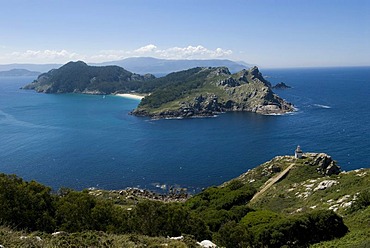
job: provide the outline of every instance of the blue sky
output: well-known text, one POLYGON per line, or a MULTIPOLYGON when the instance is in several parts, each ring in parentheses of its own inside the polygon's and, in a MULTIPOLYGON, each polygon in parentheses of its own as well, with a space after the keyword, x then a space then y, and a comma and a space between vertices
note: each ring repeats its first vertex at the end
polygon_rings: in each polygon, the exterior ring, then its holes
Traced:
POLYGON ((194 59, 224 58, 258 65, 262 67, 305 67, 370 65, 370 1, 364 0, 242 0, 219 1, 215 0, 33 0, 0 0, 0 64, 15 63, 62 63, 80 59, 90 62, 110 61, 135 56, 150 56, 159 58, 194 59))

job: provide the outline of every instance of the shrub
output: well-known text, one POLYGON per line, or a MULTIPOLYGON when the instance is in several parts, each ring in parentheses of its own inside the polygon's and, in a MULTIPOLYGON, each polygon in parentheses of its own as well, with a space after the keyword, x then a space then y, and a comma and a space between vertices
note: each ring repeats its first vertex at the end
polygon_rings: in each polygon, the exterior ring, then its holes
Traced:
POLYGON ((26 182, 14 175, 10 175, 0 174, 0 223, 14 226, 19 229, 40 230, 49 232, 54 230, 55 226, 54 218, 55 209, 54 202, 54 198, 50 193, 51 189, 34 181, 26 182))

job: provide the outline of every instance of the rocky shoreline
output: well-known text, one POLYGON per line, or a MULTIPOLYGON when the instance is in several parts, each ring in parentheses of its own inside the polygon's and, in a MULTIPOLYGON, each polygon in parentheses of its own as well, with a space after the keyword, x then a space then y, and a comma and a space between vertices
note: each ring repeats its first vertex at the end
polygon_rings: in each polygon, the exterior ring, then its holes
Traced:
POLYGON ((150 200, 165 202, 184 202, 192 196, 188 193, 186 189, 182 188, 170 188, 169 192, 165 194, 158 193, 150 190, 139 188, 129 188, 124 189, 120 190, 105 190, 93 188, 88 188, 89 194, 96 196, 105 196, 111 199, 122 200, 127 200, 136 202, 143 199, 150 200))
POLYGON ((153 119, 181 119, 185 118, 208 117, 214 117, 220 114, 228 112, 250 112, 265 115, 281 115, 291 113, 297 110, 291 104, 286 102, 280 98, 275 102, 270 103, 265 105, 258 105, 253 107, 235 102, 231 101, 223 102, 219 102, 217 95, 210 95, 206 96, 200 95, 199 97, 195 97, 193 101, 185 102, 181 103, 181 107, 176 110, 165 110, 160 112, 152 113, 145 109, 138 108, 130 112, 131 116, 132 115, 143 117, 149 117, 153 119))

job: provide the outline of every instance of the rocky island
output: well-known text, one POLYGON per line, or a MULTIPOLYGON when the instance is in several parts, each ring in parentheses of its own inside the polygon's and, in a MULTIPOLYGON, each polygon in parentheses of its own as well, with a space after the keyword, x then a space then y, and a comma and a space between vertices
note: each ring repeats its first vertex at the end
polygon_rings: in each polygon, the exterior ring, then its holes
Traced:
POLYGON ((73 93, 96 94, 138 93, 147 95, 131 114, 138 116, 145 116, 153 118, 178 118, 212 116, 223 112, 236 111, 244 111, 262 114, 282 114, 291 112, 295 109, 292 104, 287 102, 274 93, 271 85, 262 75, 257 67, 253 67, 249 70, 245 69, 233 74, 225 67, 198 67, 187 70, 172 73, 160 78, 155 78, 152 74, 141 75, 130 72, 118 66, 90 66, 81 61, 76 62, 70 62, 58 69, 54 69, 42 74, 33 82, 23 88, 45 93, 73 93))
POLYGON ((199 67, 189 70, 170 74, 165 77, 157 80, 164 80, 172 82, 171 84, 165 84, 165 87, 160 87, 149 96, 145 97, 138 106, 138 108, 131 113, 138 116, 148 116, 154 118, 178 118, 200 116, 212 116, 223 112, 236 111, 243 111, 252 112, 260 114, 282 114, 294 111, 293 104, 287 102, 278 96, 272 91, 270 82, 264 79, 256 66, 248 70, 245 69, 232 75, 226 67, 206 68, 199 67), (175 78, 175 80, 170 79, 175 78))
POLYGON ((281 83, 278 83, 274 86, 271 88, 276 89, 287 89, 292 87, 287 85, 283 82, 279 82, 281 83))

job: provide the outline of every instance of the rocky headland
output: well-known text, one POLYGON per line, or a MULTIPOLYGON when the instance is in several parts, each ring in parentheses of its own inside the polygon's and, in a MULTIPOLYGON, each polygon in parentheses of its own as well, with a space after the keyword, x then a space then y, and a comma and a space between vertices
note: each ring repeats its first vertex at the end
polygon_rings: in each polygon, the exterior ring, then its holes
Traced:
POLYGON ((245 69, 232 75, 226 67, 219 67, 217 68, 199 68, 196 72, 190 73, 181 86, 172 86, 174 93, 178 92, 177 88, 190 85, 175 97, 170 97, 165 101, 160 99, 166 99, 169 91, 168 87, 155 91, 149 96, 145 97, 138 107, 131 113, 138 116, 148 116, 152 118, 179 118, 213 116, 224 112, 241 111, 252 112, 265 115, 274 114, 285 114, 294 110, 293 105, 281 98, 272 91, 271 83, 265 80, 257 67, 253 67, 248 70, 245 69), (198 76, 196 84, 194 82, 194 76, 198 76))

